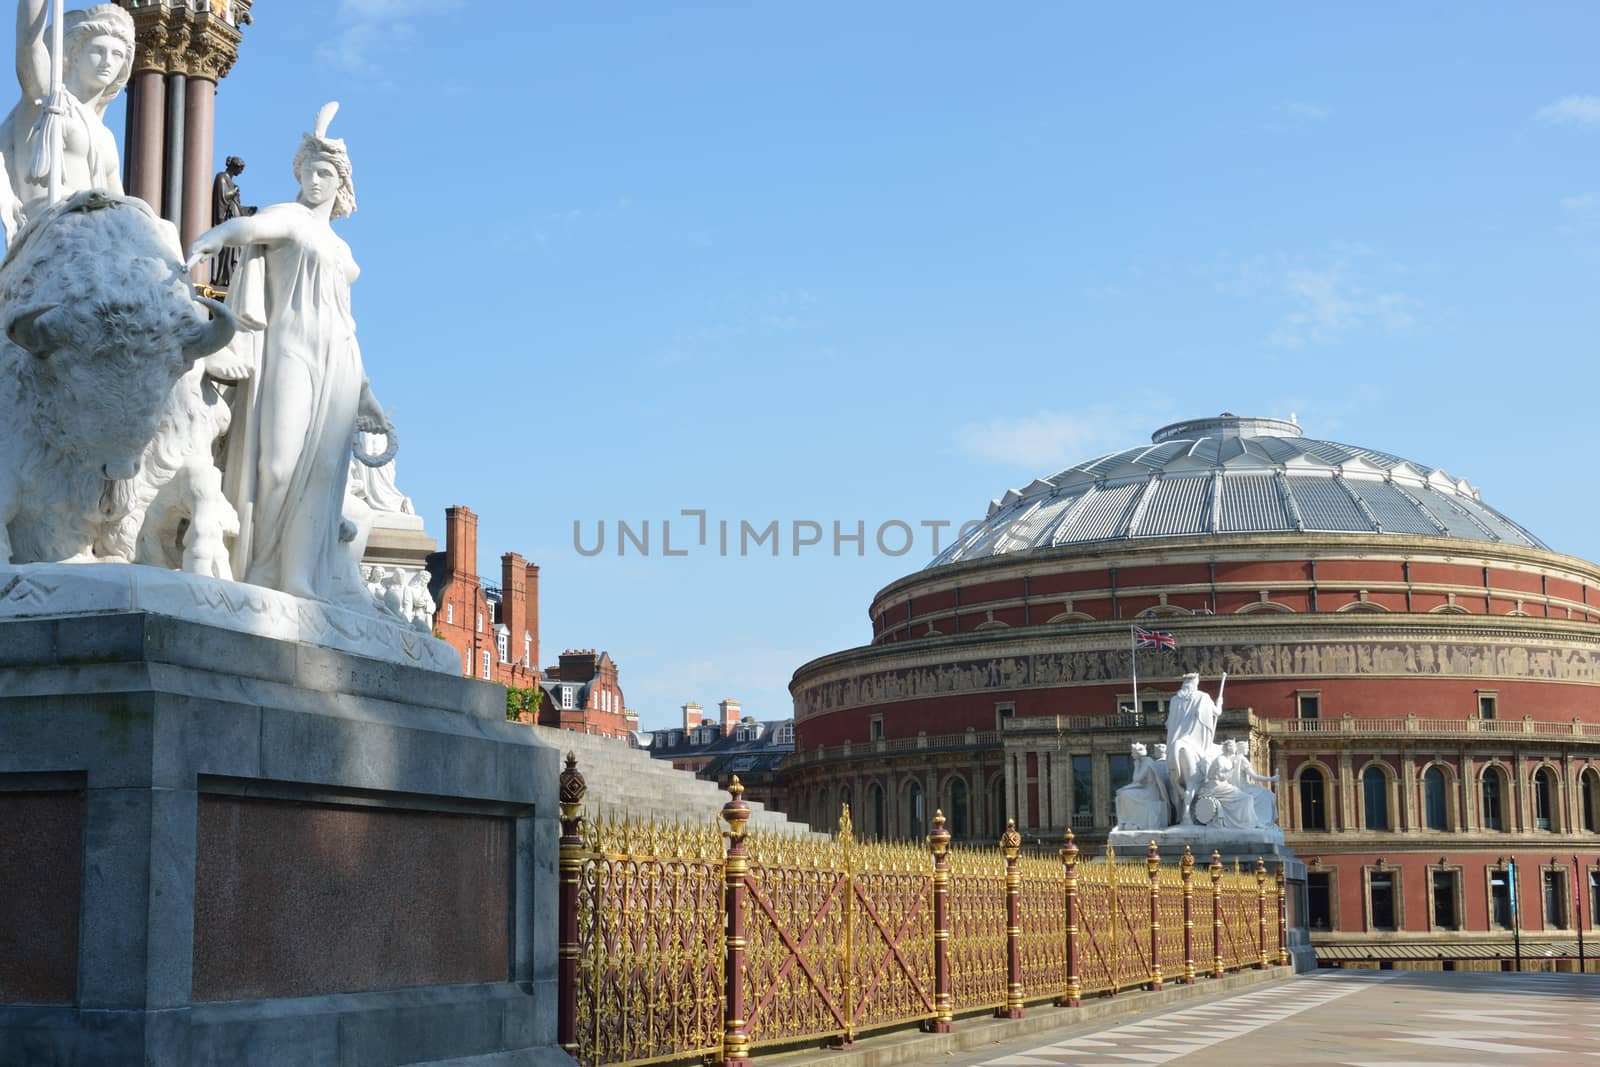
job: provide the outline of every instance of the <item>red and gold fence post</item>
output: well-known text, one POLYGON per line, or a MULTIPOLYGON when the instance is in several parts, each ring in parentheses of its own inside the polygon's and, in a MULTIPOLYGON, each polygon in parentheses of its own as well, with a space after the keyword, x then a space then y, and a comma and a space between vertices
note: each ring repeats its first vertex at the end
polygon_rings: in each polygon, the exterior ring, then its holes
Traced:
POLYGON ((1081 980, 1078 971, 1078 892, 1077 869, 1079 850, 1075 843, 1073 831, 1069 828, 1065 832, 1064 843, 1060 851, 1060 858, 1064 868, 1065 896, 1065 976, 1066 984, 1064 994, 1057 998, 1056 1004, 1074 1007, 1081 1006, 1082 998, 1081 980))
POLYGON ((1193 891, 1192 880, 1194 861, 1190 848, 1186 845, 1180 864, 1182 891, 1184 932, 1184 969, 1183 982, 1187 985, 1194 985, 1196 976, 1193 954, 1193 891))
POLYGON ((728 844, 724 867, 726 928, 725 937, 723 1032, 721 1067, 751 1067, 750 1044, 747 1027, 744 964, 746 945, 746 926, 745 903, 749 862, 745 846, 746 826, 750 817, 750 806, 742 800, 743 786, 736 774, 728 787, 730 798, 720 811, 729 828, 726 834, 728 844))
POLYGON ((578 770, 575 755, 569 751, 559 782, 561 836, 559 840, 559 882, 558 905, 560 914, 558 960, 558 1041, 564 1051, 576 1058, 578 1053, 577 1032, 577 970, 579 950, 578 935, 578 886, 583 864, 580 805, 586 792, 585 778, 578 770))
POLYGON ((953 1030, 953 997, 949 964, 949 944, 950 936, 949 899, 951 875, 948 851, 951 839, 942 810, 936 810, 932 831, 928 836, 928 844, 933 856, 933 893, 934 1013, 925 1028, 932 1033, 947 1033, 953 1030))
POLYGON ((1019 857, 1022 837, 1016 828, 1015 819, 1008 819, 1006 830, 1002 836, 1000 846, 1005 858, 1005 900, 1007 963, 1007 993, 1005 1006, 995 1011, 998 1017, 1020 1019, 1024 1016, 1020 950, 1020 874, 1019 857))
POLYGON ((1287 920, 1285 866, 1281 859, 1276 872, 1277 902, 1278 951, 1276 962, 1280 965, 1287 965, 1291 962, 1287 947, 1287 920))
POLYGON ((1150 927, 1149 942, 1151 965, 1150 990, 1155 991, 1163 989, 1163 979, 1160 956, 1160 894, 1159 875, 1160 861, 1157 845, 1152 839, 1147 848, 1146 864, 1149 881, 1149 897, 1150 927))
POLYGON ((1212 888, 1213 958, 1212 977, 1222 977, 1224 973, 1223 944, 1223 909, 1221 896, 1223 869, 1220 859, 1220 853, 1214 849, 1209 870, 1212 888))
POLYGON ((1266 892, 1266 868, 1262 858, 1258 857, 1255 872, 1257 888, 1258 934, 1258 960, 1255 965, 1255 969, 1266 969, 1269 965, 1269 955, 1267 945, 1266 892))

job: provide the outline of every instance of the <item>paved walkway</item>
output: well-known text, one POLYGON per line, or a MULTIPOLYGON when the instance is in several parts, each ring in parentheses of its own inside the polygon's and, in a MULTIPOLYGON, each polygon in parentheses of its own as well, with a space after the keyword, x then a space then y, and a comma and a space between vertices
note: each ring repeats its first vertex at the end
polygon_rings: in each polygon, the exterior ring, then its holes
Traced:
POLYGON ((1124 1024, 1082 1031, 1043 1044, 1039 1039, 940 1059, 951 1067, 1130 1067, 1173 1063, 1185 1065, 1293 1065, 1297 1067, 1493 1067, 1600 1064, 1600 976, 1553 974, 1319 971, 1299 979, 1166 1012, 1150 1014, 1124 1024))

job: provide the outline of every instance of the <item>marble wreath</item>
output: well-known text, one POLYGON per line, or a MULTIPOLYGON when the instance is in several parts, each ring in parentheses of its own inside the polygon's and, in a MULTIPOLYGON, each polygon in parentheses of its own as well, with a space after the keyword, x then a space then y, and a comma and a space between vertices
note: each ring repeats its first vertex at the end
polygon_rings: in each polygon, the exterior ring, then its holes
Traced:
MULTIPOLYGON (((350 487, 350 463, 390 463, 398 436, 367 383, 350 311, 349 287, 360 273, 348 246, 329 225, 356 207, 345 142, 327 135, 337 104, 328 104, 293 158, 300 196, 215 227, 196 240, 186 265, 173 225, 117 188, 80 187, 117 168, 74 166, 69 152, 21 172, 18 141, 0 145, 13 195, 3 209, 18 226, 0 271, 0 480, 0 564, 103 562, 138 563, 254 585, 397 620, 426 632, 426 612, 374 596, 359 566, 376 501, 350 487), (187 266, 226 247, 244 250, 225 304, 195 297, 187 266), (65 198, 53 205, 33 194, 54 167, 65 198), (356 447, 357 432, 386 435, 388 447, 373 456, 356 447)), ((106 33, 75 43, 69 31, 66 95, 99 85, 73 75, 74 65, 93 62, 106 33)), ((19 59, 35 45, 34 0, 22 0, 18 17, 31 36, 19 46, 19 59)), ((55 116, 87 126, 99 113, 79 105, 55 116)), ((126 14, 103 4, 114 29, 126 14)), ((21 104, 8 121, 20 122, 31 112, 21 104)), ((69 131, 59 144, 81 144, 69 131)))
POLYGON ((1267 787, 1278 779, 1258 775, 1250 767, 1249 741, 1227 740, 1219 744, 1213 739, 1220 711, 1213 698, 1198 688, 1198 674, 1187 674, 1168 708, 1167 743, 1156 745, 1153 759, 1143 743, 1132 743, 1133 772, 1129 783, 1116 790, 1116 831, 1172 831, 1179 836, 1193 836, 1200 831, 1218 831, 1273 840, 1282 835, 1276 824, 1276 797, 1267 787))

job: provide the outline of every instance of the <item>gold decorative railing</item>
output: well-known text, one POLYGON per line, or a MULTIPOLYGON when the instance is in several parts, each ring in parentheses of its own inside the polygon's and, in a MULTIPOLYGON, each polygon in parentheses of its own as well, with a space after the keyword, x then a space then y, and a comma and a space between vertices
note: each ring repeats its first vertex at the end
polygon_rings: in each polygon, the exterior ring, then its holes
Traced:
POLYGON ((1253 870, 1220 863, 1162 863, 1153 844, 1138 859, 1081 859, 1070 830, 1056 858, 1022 855, 1020 835, 1009 825, 998 849, 954 848, 940 812, 926 846, 856 842, 846 806, 833 839, 747 831, 750 808, 735 777, 720 827, 608 816, 591 822, 580 815, 584 784, 571 754, 562 779, 558 1038, 584 1067, 703 1059, 728 1067, 747 1067, 751 1049, 814 1041, 846 1046, 863 1032, 913 1024, 946 1033, 958 1014, 988 1011, 1015 1018, 1039 1000, 1077 1006, 1084 995, 1218 976, 1230 970, 1287 963, 1281 868, 1272 879, 1259 859, 1253 870))

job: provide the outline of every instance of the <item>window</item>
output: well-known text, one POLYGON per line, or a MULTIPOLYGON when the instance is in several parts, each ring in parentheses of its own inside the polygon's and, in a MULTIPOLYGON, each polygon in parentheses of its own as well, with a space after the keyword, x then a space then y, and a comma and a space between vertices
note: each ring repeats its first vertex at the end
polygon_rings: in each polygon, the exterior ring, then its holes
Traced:
POLYGON ((560 691, 561 708, 568 710, 572 710, 575 706, 575 687, 571 686, 561 686, 560 691))
POLYGON ((493 679, 492 668, 493 663, 491 653, 487 650, 482 651, 482 677, 485 679, 493 679))
POLYGON ((948 788, 948 812, 947 829, 954 837, 963 838, 969 836, 969 791, 966 781, 959 777, 951 778, 948 788))
POLYGON ((1588 923, 1591 929, 1600 926, 1600 920, 1596 920, 1600 912, 1600 868, 1590 867, 1588 873, 1588 894, 1589 908, 1588 923))
POLYGON ((1487 830, 1502 831, 1506 830, 1504 807, 1504 775, 1498 768, 1490 767, 1484 772, 1481 789, 1482 797, 1483 827, 1487 830))
POLYGON ((1311 930, 1331 930, 1333 925, 1332 908, 1331 874, 1327 872, 1307 872, 1307 921, 1311 930))
POLYGON ((794 742, 794 728, 792 722, 786 722, 778 725, 774 733, 773 740, 775 744, 784 745, 792 745, 794 742))
POLYGON ((525 633, 524 638, 522 659, 524 666, 531 667, 532 663, 531 646, 531 634, 525 633))
POLYGON ((871 718, 869 722, 869 739, 872 741, 880 741, 884 739, 884 730, 883 717, 879 715, 871 718))
POLYGON ((483 613, 479 612, 476 615, 476 628, 477 632, 482 632, 483 629, 484 619, 483 613))
POLYGON ((1303 830, 1323 831, 1328 829, 1328 823, 1325 799, 1325 780, 1321 770, 1315 767, 1308 767, 1301 771, 1299 784, 1300 800, 1300 823, 1303 830))
POLYGON ((1426 827, 1431 830, 1449 830, 1445 774, 1438 765, 1429 768, 1423 775, 1424 817, 1426 827))
POLYGON ((1455 930, 1460 928, 1457 900, 1460 883, 1459 871, 1453 870, 1432 869, 1429 874, 1430 883, 1433 929, 1455 930))
POLYGON ((454 603, 450 603, 446 605, 446 620, 448 624, 454 624, 454 603))
POLYGON ((497 650, 500 662, 509 662, 509 636, 507 632, 503 630, 497 634, 497 650))
POLYGON ((1071 764, 1073 799, 1072 811, 1074 816, 1091 817, 1093 809, 1092 758, 1086 754, 1076 754, 1071 757, 1071 764))
POLYGON ((1533 782, 1535 824, 1537 829, 1547 831, 1555 828, 1555 803, 1556 785, 1554 773, 1549 767, 1542 767, 1535 772, 1533 782))
POLYGON ((995 704, 996 724, 995 730, 999 731, 1003 730, 1005 722, 1014 717, 1015 711, 1014 702, 998 702, 995 704))
POLYGON ((1369 928, 1375 930, 1393 930, 1397 928, 1397 903, 1396 884, 1398 880, 1398 872, 1387 868, 1369 869, 1368 881, 1369 928))
POLYGON ((1388 806, 1388 777, 1378 765, 1369 765, 1362 773, 1364 825, 1367 830, 1376 830, 1385 831, 1390 829, 1388 806))
POLYGON ((1544 925, 1546 929, 1568 929, 1570 924, 1568 920, 1566 870, 1558 868, 1546 868, 1541 871, 1541 885, 1543 897, 1544 925))
POLYGON ((1497 928, 1510 929, 1512 925, 1512 915, 1509 880, 1507 868, 1491 868, 1489 872, 1490 914, 1491 924, 1497 928))
POLYGON ((920 783, 912 782, 907 793, 908 836, 914 841, 921 839, 926 835, 924 805, 926 801, 920 783))
POLYGON ((1497 718, 1497 691, 1478 690, 1477 695, 1478 718, 1488 720, 1493 720, 1497 718))
POLYGON ((1297 714, 1300 719, 1320 719, 1320 691, 1298 691, 1297 696, 1297 714))
POLYGON ((1600 832, 1600 775, 1593 767, 1584 769, 1579 778, 1580 808, 1583 830, 1592 833, 1600 832))

